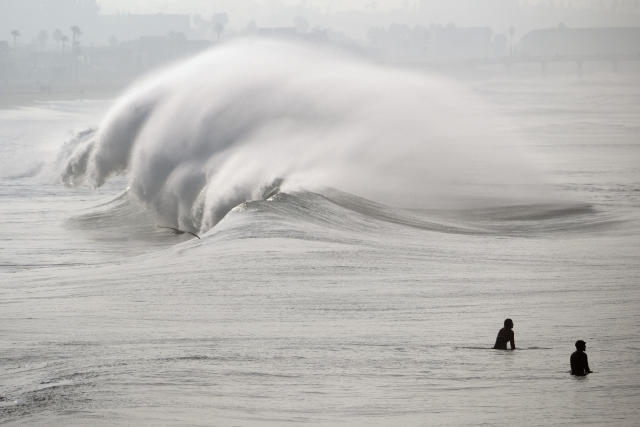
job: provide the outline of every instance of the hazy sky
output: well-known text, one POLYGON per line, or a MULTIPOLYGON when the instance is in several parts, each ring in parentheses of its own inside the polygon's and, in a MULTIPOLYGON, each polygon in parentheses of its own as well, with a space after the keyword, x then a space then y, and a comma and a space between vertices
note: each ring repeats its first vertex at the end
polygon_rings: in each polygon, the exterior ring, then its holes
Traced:
MULTIPOLYGON (((369 10, 373 7, 380 9, 393 9, 417 3, 419 1, 394 0, 274 0, 169 0, 99 0, 103 11, 107 12, 120 11, 142 11, 147 12, 152 11, 157 12, 164 11, 168 12, 189 11, 198 9, 223 8, 232 8, 255 4, 275 4, 293 6, 313 7, 335 11, 346 10, 369 10)), ((436 0, 443 3, 447 1, 436 0)))
POLYGON ((364 37, 371 26, 387 26, 393 22, 410 25, 446 25, 450 23, 461 26, 489 26, 497 33, 506 33, 510 27, 517 28, 517 37, 532 29, 556 26, 561 23, 571 27, 610 26, 640 26, 640 0, 411 0, 99 0, 102 13, 177 13, 200 14, 206 17, 218 12, 226 12, 229 16, 229 29, 244 29, 250 21, 262 26, 291 26, 297 17, 303 17, 311 27, 330 28, 357 37, 364 37))
MULTIPOLYGON (((375 10, 380 11, 414 7, 420 4, 446 9, 459 9, 459 4, 465 0, 348 0, 98 0, 104 12, 109 13, 120 11, 143 12, 180 12, 193 11, 199 9, 222 8, 230 9, 237 8, 242 9, 256 5, 273 6, 288 6, 309 7, 332 12, 351 10, 371 11, 375 10)), ((484 0, 467 0, 467 3, 477 4, 485 6, 491 3, 502 3, 502 5, 512 3, 522 3, 535 4, 542 3, 558 5, 570 5, 575 8, 592 8, 593 3, 608 5, 617 2, 613 0, 599 0, 595 1, 589 0, 504 0, 500 2, 484 0)), ((623 0, 618 3, 631 2, 628 0, 623 0)))
MULTIPOLYGON (((224 12, 229 16, 225 33, 241 32, 248 27, 291 27, 302 23, 308 30, 321 29, 343 34, 355 40, 366 40, 372 27, 387 28, 393 24, 400 24, 408 26, 454 25, 464 27, 490 27, 495 34, 508 34, 514 28, 516 40, 533 29, 555 27, 562 23, 569 27, 640 26, 640 0, 98 0, 102 14, 133 13, 147 14, 174 13, 202 16, 210 21, 214 14, 224 12)), ((34 23, 35 18, 28 14, 20 19, 31 20, 31 25, 16 23, 11 17, 11 4, 20 4, 20 0, 9 2, 0 1, 0 40, 9 39, 9 30, 20 25, 26 40, 33 38, 41 28, 47 28, 46 21, 34 23)), ((90 31, 86 31, 85 41, 90 38, 90 31)), ((66 20, 73 20, 73 16, 65 15, 66 20)), ((48 26, 61 26, 57 23, 48 26)))

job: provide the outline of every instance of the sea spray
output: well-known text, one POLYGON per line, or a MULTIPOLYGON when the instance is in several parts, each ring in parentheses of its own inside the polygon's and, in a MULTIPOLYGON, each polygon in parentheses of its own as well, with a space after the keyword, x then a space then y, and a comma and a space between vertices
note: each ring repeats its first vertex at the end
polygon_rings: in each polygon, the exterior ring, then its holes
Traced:
POLYGON ((537 195, 533 189, 539 182, 515 136, 507 131, 505 124, 469 92, 446 80, 414 72, 376 65, 327 48, 283 41, 250 39, 226 43, 138 82, 113 105, 95 134, 78 143, 67 161, 62 180, 73 185, 87 181, 98 187, 114 174, 127 173, 130 195, 154 212, 158 220, 185 230, 207 231, 238 203, 262 197, 274 182, 280 182, 284 191, 301 188, 316 191, 331 187, 396 206, 409 207, 472 206, 483 202, 513 204, 537 195))

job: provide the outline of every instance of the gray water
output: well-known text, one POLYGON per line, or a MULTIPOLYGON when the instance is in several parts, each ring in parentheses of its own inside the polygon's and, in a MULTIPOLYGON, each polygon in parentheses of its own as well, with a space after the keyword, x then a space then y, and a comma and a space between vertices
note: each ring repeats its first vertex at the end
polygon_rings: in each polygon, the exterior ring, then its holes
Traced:
POLYGON ((297 190, 238 205, 199 239, 157 228, 143 209, 123 194, 128 183, 121 177, 98 189, 64 187, 57 178, 60 147, 77 133, 96 124, 112 102, 54 102, 0 111, 0 219, 0 422, 9 425, 520 425, 636 424, 640 414, 640 237, 640 86, 637 79, 620 76, 588 76, 582 79, 506 80, 477 83, 471 88, 509 122, 560 198, 548 203, 449 210, 440 208, 409 211, 363 199, 337 189, 321 193, 297 190), (593 375, 583 378, 570 377, 568 361, 576 339, 585 339, 593 375), (517 351, 490 350, 505 317, 514 319, 517 351))

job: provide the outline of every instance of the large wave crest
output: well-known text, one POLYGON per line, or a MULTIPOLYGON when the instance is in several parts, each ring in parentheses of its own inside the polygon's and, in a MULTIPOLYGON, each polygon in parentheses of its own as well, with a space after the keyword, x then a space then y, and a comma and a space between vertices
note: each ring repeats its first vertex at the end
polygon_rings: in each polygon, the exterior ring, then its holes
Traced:
POLYGON ((63 174, 64 182, 71 185, 87 182, 100 187, 111 175, 127 173, 130 194, 154 212, 159 220, 187 230, 205 231, 214 226, 234 205, 265 196, 275 184, 285 191, 302 188, 315 191, 331 187, 396 206, 433 208, 453 204, 470 205, 499 199, 508 204, 533 195, 538 180, 518 142, 505 124, 473 95, 450 82, 423 74, 376 65, 327 48, 269 40, 243 40, 222 45, 138 82, 113 105, 96 132, 80 140, 68 157, 63 174))

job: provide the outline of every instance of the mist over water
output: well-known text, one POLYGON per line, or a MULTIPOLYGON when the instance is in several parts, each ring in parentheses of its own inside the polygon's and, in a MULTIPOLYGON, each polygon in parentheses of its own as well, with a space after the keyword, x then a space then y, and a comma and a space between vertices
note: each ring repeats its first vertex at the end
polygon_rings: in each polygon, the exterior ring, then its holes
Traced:
POLYGON ((471 207, 531 203, 540 200, 542 179, 507 122, 463 88, 443 79, 377 65, 326 48, 275 40, 245 40, 228 43, 141 80, 121 96, 102 121, 96 132, 87 132, 75 140, 62 175, 66 184, 102 185, 114 174, 126 174, 131 195, 156 214, 158 221, 189 230, 207 231, 229 211, 242 202, 265 197, 272 189, 321 191, 334 188, 390 205, 410 208, 471 207))

